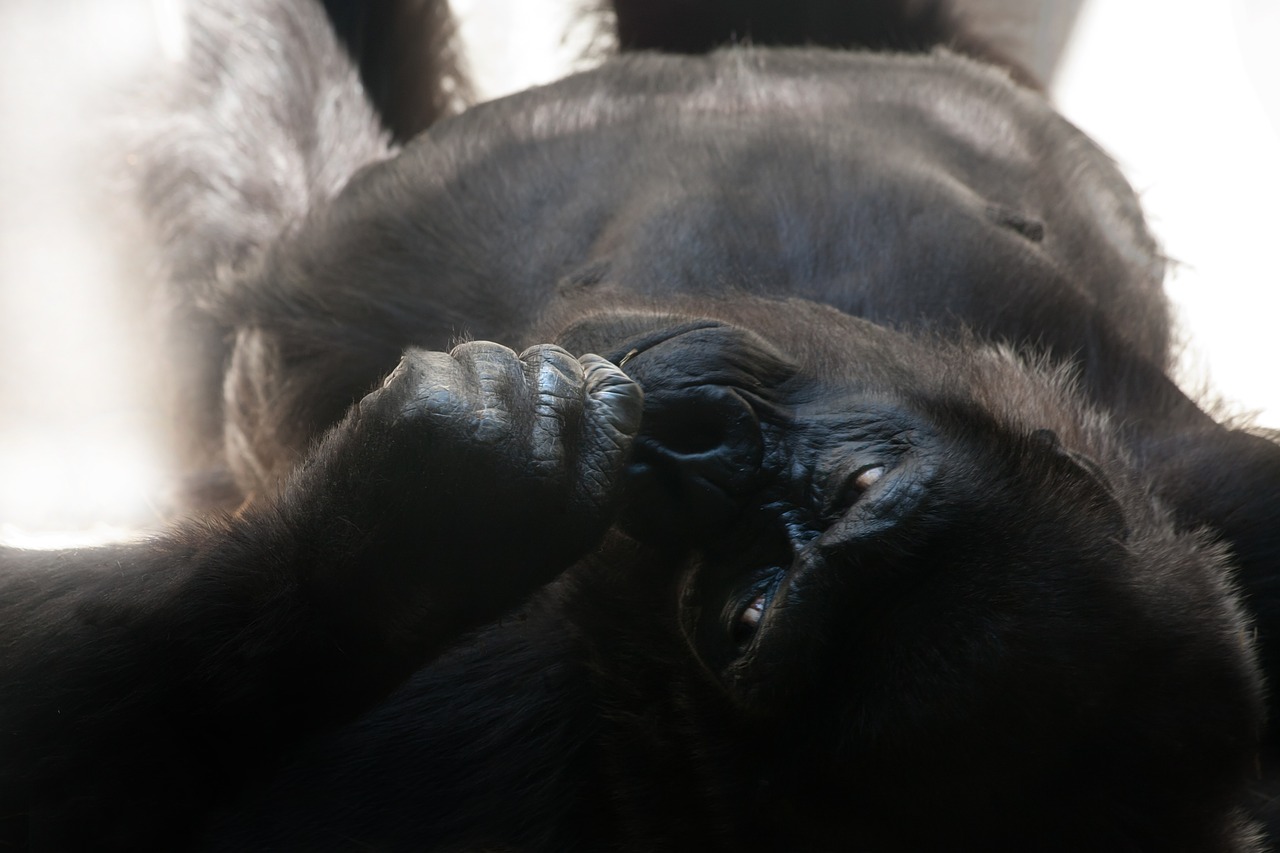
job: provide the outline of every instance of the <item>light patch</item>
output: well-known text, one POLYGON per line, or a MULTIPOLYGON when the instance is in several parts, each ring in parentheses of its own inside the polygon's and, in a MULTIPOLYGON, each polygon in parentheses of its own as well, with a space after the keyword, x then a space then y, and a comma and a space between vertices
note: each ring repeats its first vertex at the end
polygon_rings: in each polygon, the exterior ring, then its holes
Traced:
POLYGON ((1275 51, 1280 35, 1280 13, 1274 0, 1205 3, 1198 0, 1130 0, 1086 3, 1054 84, 1054 98, 1065 115, 1110 153, 1139 192, 1151 228, 1165 253, 1175 261, 1165 288, 1174 304, 1180 331, 1189 342, 1177 378, 1192 394, 1208 384, 1240 410, 1256 412, 1259 425, 1280 428, 1280 383, 1275 380, 1275 318, 1280 310, 1280 282, 1275 263, 1276 202, 1280 189, 1280 76, 1254 74, 1275 51), (1139 50, 1133 34, 1142 33, 1139 50))
POLYGON ((104 431, 86 439, 64 431, 42 436, 31 432, 0 434, 0 477, 3 483, 0 499, 0 542, 13 546, 46 548, 78 547, 137 538, 148 528, 158 526, 161 520, 152 503, 163 481, 151 447, 135 435, 104 431))
POLYGON ((101 178, 104 109, 118 86, 159 54, 150 0, 50 3, 39 0, 9 0, 0 10, 0 140, 0 364, 0 540, 26 547, 73 547, 119 539, 159 521, 148 499, 159 486, 158 418, 150 414, 141 378, 146 363, 129 331, 122 294, 137 286, 124 271, 136 269, 122 257, 118 216, 89 199, 88 188, 101 178))
POLYGON ((471 84, 480 100, 490 100, 551 82, 595 64, 592 56, 605 54, 612 45, 601 43, 602 35, 612 31, 612 27, 588 11, 590 4, 555 0, 450 0, 450 7, 455 17, 471 84))
POLYGON ((929 122, 942 130, 948 139, 995 159, 1017 166, 1031 163, 1035 158, 1032 146, 1017 122, 1011 120, 1008 110, 1004 105, 992 103, 988 96, 967 97, 957 87, 950 87, 942 97, 928 85, 910 88, 914 105, 929 122))
POLYGON ((188 39, 187 14, 185 0, 152 0, 152 7, 155 30, 161 52, 168 61, 181 62, 187 57, 188 39))
POLYGON ((780 109, 794 114, 797 118, 825 116, 831 109, 830 88, 827 84, 758 73, 759 58, 754 53, 743 53, 716 82, 680 98, 682 109, 703 113, 752 113, 767 110, 774 111, 780 109))

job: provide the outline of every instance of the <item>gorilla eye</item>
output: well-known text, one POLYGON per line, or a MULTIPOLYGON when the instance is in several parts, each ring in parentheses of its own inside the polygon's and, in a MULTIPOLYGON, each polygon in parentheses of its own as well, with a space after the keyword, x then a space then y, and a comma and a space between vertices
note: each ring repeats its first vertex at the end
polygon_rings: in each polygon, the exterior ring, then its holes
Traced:
POLYGON ((862 496, 868 490, 883 477, 886 471, 886 466, 882 464, 876 464, 861 469, 853 476, 844 481, 834 499, 827 504, 826 509, 828 516, 840 515, 856 503, 862 496))
POLYGON ((782 567, 774 567, 769 570, 747 590, 743 596, 736 598, 736 604, 731 604, 724 614, 728 617, 727 626, 731 641, 740 648, 750 641, 760 624, 785 573, 782 567))
POLYGON ((750 602, 740 617, 740 623, 748 629, 753 630, 758 626, 765 608, 766 596, 762 593, 750 602))
POLYGON ((734 623, 730 627, 731 641, 740 648, 750 641, 759 626, 769 603, 769 591, 764 591, 753 597, 741 611, 734 623))
POLYGON ((885 472, 885 466, 881 465, 877 465, 866 469, 859 473, 853 480, 853 485, 862 492, 868 489, 882 477, 885 472))

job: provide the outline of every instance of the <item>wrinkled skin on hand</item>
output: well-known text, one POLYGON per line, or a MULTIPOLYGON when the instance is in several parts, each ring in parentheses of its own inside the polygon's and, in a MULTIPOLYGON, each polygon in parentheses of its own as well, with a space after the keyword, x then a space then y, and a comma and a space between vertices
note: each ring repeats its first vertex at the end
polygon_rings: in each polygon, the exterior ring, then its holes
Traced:
MULTIPOLYGON (((578 359, 560 347, 548 344, 532 347, 517 356, 510 348, 488 342, 471 342, 446 353, 410 349, 379 389, 358 404, 361 421, 379 420, 379 427, 397 435, 389 440, 408 443, 424 455, 422 461, 438 473, 432 487, 465 500, 472 490, 513 505, 489 505, 499 518, 540 510, 565 516, 566 523, 581 524, 585 537, 597 533, 611 504, 620 472, 640 422, 643 399, 639 386, 608 361, 590 353, 578 359), (491 488, 497 482, 520 484, 510 493, 491 488)), ((574 532, 557 531, 557 541, 574 532)))
POLYGON ((344 549, 353 559, 323 566, 313 580, 322 595, 335 602, 355 602, 360 618, 411 638, 424 629, 432 636, 443 626, 495 618, 593 547, 611 521, 623 471, 642 414, 641 388, 610 362, 590 353, 578 359, 556 345, 533 346, 520 354, 490 342, 470 342, 445 352, 408 350, 395 370, 329 434, 285 489, 285 502, 304 506, 303 519, 324 518, 331 529, 302 536, 325 550, 344 549), (317 512, 316 501, 329 501, 329 510, 317 512))

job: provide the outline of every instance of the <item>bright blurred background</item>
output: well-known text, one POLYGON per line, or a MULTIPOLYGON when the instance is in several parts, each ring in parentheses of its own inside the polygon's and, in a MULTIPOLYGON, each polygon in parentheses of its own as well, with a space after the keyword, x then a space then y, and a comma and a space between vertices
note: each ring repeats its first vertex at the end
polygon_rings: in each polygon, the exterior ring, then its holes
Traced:
MULTIPOLYGON (((28 546, 67 546, 126 536, 161 522, 164 418, 149 391, 156 369, 138 345, 145 308, 136 285, 147 268, 130 242, 128 207, 113 200, 98 142, 120 83, 182 50, 181 0, 3 0, 0 4, 0 540, 28 546)), ((1280 428, 1279 275, 1275 253, 1280 214, 1280 0, 960 0, 981 24, 1053 79, 1052 94, 1065 114, 1111 151, 1144 198, 1153 228, 1176 265, 1169 282, 1187 344, 1184 384, 1193 391, 1209 387, 1238 411, 1255 413, 1259 424, 1280 428)), ((479 93, 488 98, 547 81, 587 64, 602 45, 578 0, 455 0, 479 93)))

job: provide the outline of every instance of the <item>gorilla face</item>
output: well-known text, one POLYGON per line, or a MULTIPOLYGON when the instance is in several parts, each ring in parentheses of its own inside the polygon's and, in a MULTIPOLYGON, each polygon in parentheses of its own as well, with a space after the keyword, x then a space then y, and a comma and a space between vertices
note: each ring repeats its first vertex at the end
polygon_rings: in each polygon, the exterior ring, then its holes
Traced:
POLYGON ((1152 769, 1180 759, 1225 766, 1233 760, 1211 732, 1250 728, 1248 713, 1210 725, 1173 699, 1191 681, 1248 709, 1257 678, 1213 550, 1172 532, 1098 419, 1073 399, 1067 376, 1025 364, 998 350, 949 349, 808 304, 740 301, 706 317, 631 312, 597 313, 567 327, 558 340, 572 350, 603 350, 646 390, 645 411, 633 454, 623 524, 629 536, 665 551, 678 568, 666 605, 696 668, 762 737, 760 760, 792 790, 858 792, 869 808, 901 807, 904 786, 919 796, 945 796, 959 814, 985 798, 1017 796, 1021 780, 1007 769, 1010 748, 1024 752, 1060 798, 1105 767, 1106 784, 1152 786, 1152 769), (1152 740, 1125 741, 1117 733, 1145 728, 1187 744, 1176 760, 1152 740), (1193 642, 1180 623, 1190 614, 1213 628, 1193 642), (1177 684, 1167 677, 1176 660, 1177 684))

